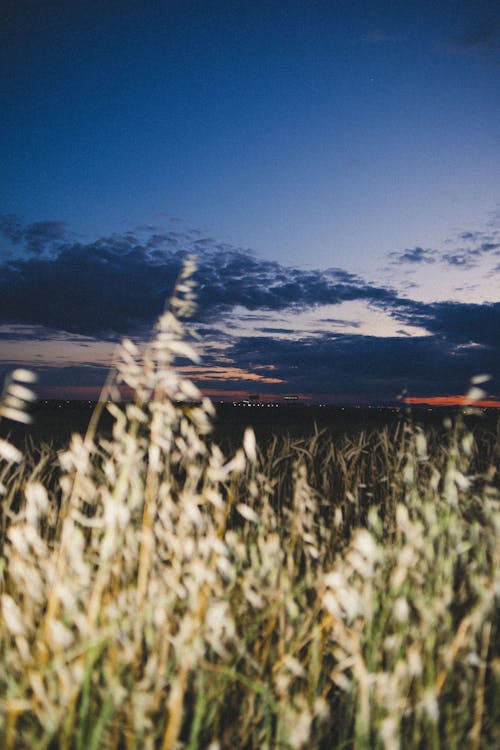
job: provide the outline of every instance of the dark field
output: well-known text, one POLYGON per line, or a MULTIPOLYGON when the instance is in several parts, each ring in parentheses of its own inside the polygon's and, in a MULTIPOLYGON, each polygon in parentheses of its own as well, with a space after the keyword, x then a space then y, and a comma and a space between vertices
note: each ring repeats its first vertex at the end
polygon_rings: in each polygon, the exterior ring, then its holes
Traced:
MULTIPOLYGON (((274 435, 281 437, 287 435, 294 438, 308 437, 318 430, 324 430, 334 438, 356 435, 363 431, 372 432, 385 427, 392 428, 404 421, 409 421, 426 429, 442 430, 446 419, 454 419, 460 410, 448 408, 437 409, 394 407, 322 407, 295 405, 235 407, 231 404, 217 404, 214 425, 214 439, 225 449, 239 444, 246 426, 252 426, 260 444, 274 435)), ((84 433, 95 407, 95 403, 84 401, 47 401, 36 404, 33 410, 33 423, 25 426, 5 420, 0 421, 0 437, 8 436, 17 445, 21 446, 27 438, 52 444, 57 448, 65 445, 73 432, 84 433)), ((491 435, 498 435, 500 427, 500 410, 490 409, 463 416, 468 428, 491 435)), ((99 431, 105 434, 110 432, 112 424, 111 416, 104 410, 100 422, 99 431)))

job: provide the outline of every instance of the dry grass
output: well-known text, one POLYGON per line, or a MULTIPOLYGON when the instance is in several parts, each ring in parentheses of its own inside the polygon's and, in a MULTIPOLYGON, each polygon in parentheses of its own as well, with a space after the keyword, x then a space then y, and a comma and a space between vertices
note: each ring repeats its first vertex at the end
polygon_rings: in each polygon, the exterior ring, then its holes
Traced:
MULTIPOLYGON (((497 481, 498 446, 492 441, 479 444, 457 421, 444 441, 413 426, 363 435, 336 445, 319 432, 306 440, 274 440, 262 456, 250 430, 229 460, 210 439, 212 405, 171 367, 176 355, 196 359, 181 319, 192 308, 192 281, 187 267, 169 311, 160 318, 153 340, 141 357, 131 342, 124 342, 100 408, 109 408, 115 420, 112 439, 96 439, 98 412, 85 437, 74 435, 68 449, 57 454, 45 445, 20 455, 6 443, 1 443, 1 601, 0 746, 4 748, 163 748, 410 748, 498 747, 499 656, 498 651, 498 559, 500 523, 497 481), (120 380, 134 389, 136 400, 122 409, 108 402, 120 380)), ((28 394, 18 390, 16 407, 20 413, 28 394)))

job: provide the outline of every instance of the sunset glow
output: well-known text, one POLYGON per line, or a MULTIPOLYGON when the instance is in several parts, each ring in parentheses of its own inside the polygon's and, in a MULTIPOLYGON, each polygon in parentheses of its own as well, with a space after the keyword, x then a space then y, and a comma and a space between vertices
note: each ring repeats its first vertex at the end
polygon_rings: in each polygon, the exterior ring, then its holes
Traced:
POLYGON ((432 397, 408 397, 404 399, 404 403, 411 405, 425 405, 437 407, 471 406, 481 408, 500 408, 500 400, 490 399, 471 400, 465 396, 436 396, 432 397))

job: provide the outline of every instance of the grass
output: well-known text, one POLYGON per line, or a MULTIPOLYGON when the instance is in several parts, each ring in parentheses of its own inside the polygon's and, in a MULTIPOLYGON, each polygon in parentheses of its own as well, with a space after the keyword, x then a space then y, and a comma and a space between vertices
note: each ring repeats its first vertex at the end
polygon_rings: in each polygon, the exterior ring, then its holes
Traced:
MULTIPOLYGON (((183 321, 194 303, 189 266, 180 280, 171 308, 161 316, 151 342, 142 356, 128 340, 120 348, 116 366, 86 436, 75 435, 64 451, 33 443, 23 454, 2 441, 1 488, 0 746, 4 748, 162 748, 249 748, 493 748, 499 746, 498 559, 499 541, 498 440, 469 432, 459 418, 443 434, 408 423, 335 441, 319 430, 307 438, 275 438, 261 451, 250 429, 238 449, 226 457, 210 434, 214 407, 172 367, 176 356, 195 358, 183 321), (122 408, 111 402, 120 381, 133 389, 136 399, 122 408), (104 408, 114 419, 112 437, 98 437, 97 424, 104 408)), ((11 381, 3 407, 25 414, 28 384, 11 381)))

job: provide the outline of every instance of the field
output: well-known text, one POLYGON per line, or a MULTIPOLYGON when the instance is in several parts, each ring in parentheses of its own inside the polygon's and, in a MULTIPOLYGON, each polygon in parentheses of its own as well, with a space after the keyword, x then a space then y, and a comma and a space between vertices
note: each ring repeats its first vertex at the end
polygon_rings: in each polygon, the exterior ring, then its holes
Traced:
MULTIPOLYGON (((86 434, 75 433, 69 442, 54 421, 55 447, 44 442, 43 427, 26 445, 20 431, 0 443, 1 526, 0 741, 1 748, 149 749, 243 748, 493 748, 499 746, 500 665, 498 619, 499 492, 498 487, 499 440, 494 419, 455 414, 443 424, 443 415, 382 414, 347 418, 343 427, 339 415, 300 417, 292 411, 271 424, 254 411, 255 430, 242 427, 251 410, 215 410, 172 366, 176 356, 193 356, 178 315, 167 312, 160 319, 154 339, 142 356, 129 341, 123 344, 114 377, 90 421, 80 414, 86 434), (133 403, 111 404, 115 382, 125 382, 137 394, 133 403)), ((13 383, 4 403, 22 418, 29 388, 13 383)))
MULTIPOLYGON (((500 409, 490 409, 465 412, 459 409, 443 408, 408 408, 403 405, 395 407, 341 407, 333 406, 319 407, 306 405, 270 407, 235 407, 230 403, 215 403, 211 421, 211 437, 229 451, 239 446, 246 428, 251 426, 260 445, 266 445, 272 437, 306 438, 319 430, 335 440, 348 436, 353 437, 363 432, 375 432, 386 428, 390 430, 403 423, 414 423, 426 431, 445 433, 444 420, 460 418, 465 427, 476 434, 489 435, 487 439, 495 441, 500 419, 500 409)), ((85 434, 96 405, 94 401, 38 401, 30 407, 31 423, 25 424, 4 420, 0 421, 0 437, 7 438, 22 449, 29 442, 50 444, 56 448, 66 446, 74 432, 85 434)), ((98 431, 100 435, 112 436, 113 417, 105 410, 99 422, 98 431)))

